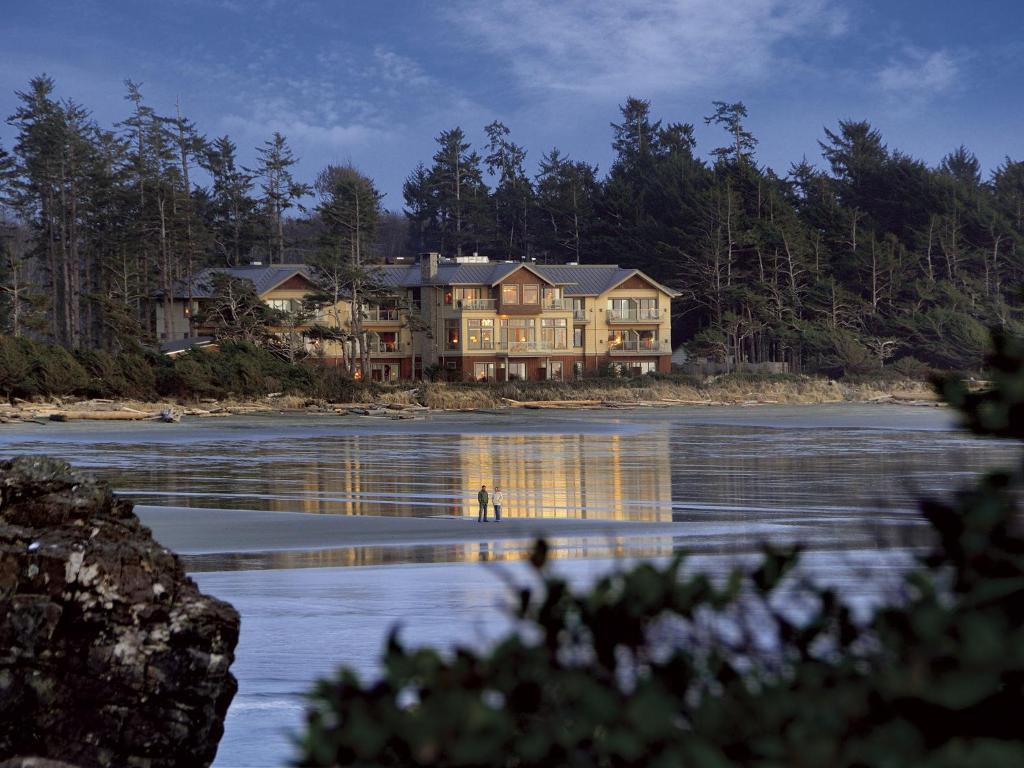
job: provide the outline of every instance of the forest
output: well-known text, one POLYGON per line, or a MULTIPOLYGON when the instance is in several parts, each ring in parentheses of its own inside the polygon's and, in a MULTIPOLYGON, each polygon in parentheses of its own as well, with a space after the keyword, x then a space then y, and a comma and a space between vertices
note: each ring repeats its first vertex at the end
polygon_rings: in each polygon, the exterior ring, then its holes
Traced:
POLYGON ((461 127, 439 132, 434 156, 411 170, 404 184, 404 210, 384 210, 373 180, 351 166, 328 166, 314 179, 298 179, 288 137, 273 132, 257 150, 254 168, 245 167, 230 136, 208 137, 176 107, 165 112, 148 103, 137 83, 125 81, 125 117, 111 126, 98 125, 85 105, 58 96, 54 80, 40 75, 18 93, 19 107, 7 120, 13 140, 0 151, 0 332, 74 350, 133 351, 156 342, 155 305, 168 299, 171 286, 208 266, 308 262, 338 281, 364 279, 365 265, 428 251, 550 263, 613 263, 638 268, 684 293, 673 307, 674 336, 695 356, 717 360, 786 362, 791 371, 866 374, 890 367, 906 375, 925 375, 931 370, 979 371, 991 328, 1020 333, 1024 221, 1024 162, 1008 158, 987 175, 967 146, 955 147, 934 167, 888 145, 868 121, 844 120, 822 131, 819 158, 802 158, 783 170, 762 166, 743 103, 715 102, 697 120, 721 129, 721 146, 697 149, 693 122, 658 120, 649 101, 627 97, 609 131, 614 159, 605 171, 556 147, 531 160, 502 122, 485 126, 486 143, 474 149, 461 127))

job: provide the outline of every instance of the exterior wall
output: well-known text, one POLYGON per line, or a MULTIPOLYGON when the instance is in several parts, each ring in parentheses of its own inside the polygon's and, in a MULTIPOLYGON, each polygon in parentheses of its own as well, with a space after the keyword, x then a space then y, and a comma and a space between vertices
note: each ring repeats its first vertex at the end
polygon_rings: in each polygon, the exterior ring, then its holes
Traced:
POLYGON ((162 303, 156 304, 155 315, 155 327, 159 341, 172 341, 187 338, 198 334, 192 331, 190 320, 190 315, 185 313, 188 306, 188 301, 183 299, 175 299, 171 305, 172 336, 167 338, 164 328, 164 307, 162 303))
POLYGON ((532 285, 538 286, 538 291, 541 295, 544 288, 556 287, 528 269, 523 268, 512 273, 498 284, 495 289, 495 296, 497 300, 497 309, 499 313, 507 315, 538 315, 542 312, 543 300, 540 296, 537 304, 522 304, 520 296, 520 304, 504 304, 501 299, 502 287, 506 285, 514 285, 519 286, 532 285))
POLYGON ((633 277, 626 283, 633 283, 634 287, 630 287, 624 284, 596 298, 592 320, 596 342, 597 354, 613 358, 621 355, 638 356, 634 351, 630 353, 609 351, 608 337, 610 331, 643 330, 654 330, 657 334, 658 345, 656 349, 639 353, 640 356, 671 355, 671 316, 670 305, 671 297, 637 277, 633 277), (610 319, 608 315, 608 302, 612 299, 657 299, 657 319, 640 318, 626 321, 610 319))
POLYGON ((471 356, 454 354, 443 356, 440 361, 440 367, 446 379, 458 381, 471 381, 475 379, 476 364, 494 364, 494 381, 507 381, 509 374, 509 363, 524 363, 527 380, 547 380, 549 376, 549 364, 553 362, 562 362, 562 375, 560 380, 572 380, 574 363, 586 361, 580 356, 561 354, 553 354, 534 357, 523 357, 496 355, 492 353, 471 356))

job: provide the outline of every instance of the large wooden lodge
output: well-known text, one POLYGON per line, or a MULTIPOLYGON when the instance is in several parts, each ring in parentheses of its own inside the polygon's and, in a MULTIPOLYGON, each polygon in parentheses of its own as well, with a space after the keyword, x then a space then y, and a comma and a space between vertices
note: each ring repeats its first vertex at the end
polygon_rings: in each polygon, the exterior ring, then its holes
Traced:
MULTIPOLYGON (((377 266, 377 280, 387 286, 392 297, 374 306, 363 306, 362 327, 370 350, 371 380, 421 379, 427 370, 453 380, 563 380, 616 368, 620 374, 668 372, 671 365, 671 300, 679 294, 639 271, 611 265, 538 265, 518 262, 495 262, 479 256, 444 259, 438 253, 423 254, 416 263, 377 266)), ((191 339, 207 336, 211 330, 196 323, 204 303, 211 299, 209 278, 212 271, 228 273, 252 281, 260 298, 272 307, 286 312, 297 309, 314 287, 309 268, 304 265, 253 265, 222 270, 208 270, 187 286, 179 287, 171 305, 170 337, 161 334, 167 348, 184 349, 191 339)), ((340 363, 347 356, 359 358, 356 339, 342 344, 305 339, 301 343, 325 363, 340 363)), ((313 322, 347 331, 351 326, 351 306, 347 301, 322 309, 313 322)), ((156 325, 162 332, 165 326, 160 306, 156 325)))

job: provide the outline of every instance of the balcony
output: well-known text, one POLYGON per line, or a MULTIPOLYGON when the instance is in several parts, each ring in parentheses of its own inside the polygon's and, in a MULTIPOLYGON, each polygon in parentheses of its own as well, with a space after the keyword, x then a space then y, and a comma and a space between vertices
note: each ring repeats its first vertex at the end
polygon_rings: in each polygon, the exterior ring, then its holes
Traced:
POLYGON ((386 356, 403 356, 404 354, 401 350, 399 344, 395 343, 372 343, 368 345, 369 351, 371 357, 386 356))
POLYGON ((397 324, 401 322, 401 312, 398 308, 376 307, 368 307, 361 310, 360 315, 363 322, 369 324, 397 324))
POLYGON ((582 309, 575 309, 573 312, 573 318, 574 322, 587 322, 587 315, 586 310, 582 309))
POLYGON ((523 355, 528 356, 542 354, 568 354, 569 350, 565 347, 556 347, 549 343, 538 341, 500 341, 495 345, 495 349, 498 353, 506 355, 523 355))
POLYGON ((493 312, 496 308, 496 299, 490 298, 482 298, 478 299, 459 299, 455 301, 454 308, 458 311, 488 311, 493 312))
POLYGON ((648 339, 627 339, 615 344, 610 341, 608 351, 610 355, 631 354, 666 354, 671 352, 668 341, 663 341, 648 339))
POLYGON ((561 299, 545 299, 542 305, 543 311, 562 311, 568 309, 570 305, 568 301, 561 299))
POLYGON ((653 309, 607 310, 607 321, 610 323, 641 323, 658 322, 660 318, 659 309, 653 309))

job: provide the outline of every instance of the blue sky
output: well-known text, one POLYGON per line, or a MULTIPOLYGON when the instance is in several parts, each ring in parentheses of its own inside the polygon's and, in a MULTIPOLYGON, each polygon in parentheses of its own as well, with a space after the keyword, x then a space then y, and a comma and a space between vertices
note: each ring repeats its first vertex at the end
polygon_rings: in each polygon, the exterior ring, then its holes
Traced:
MULTIPOLYGON (((1024 160, 1024 4, 1018 0, 849 0, 617 0, 613 2, 518 0, 475 2, 283 0, 40 0, 5 4, 0 20, 0 114, 10 115, 16 107, 14 92, 43 71, 56 78, 59 94, 85 104, 105 126, 127 115, 123 79, 141 80, 147 100, 159 110, 172 113, 176 99, 207 136, 231 135, 248 163, 255 147, 277 129, 286 135, 301 158, 300 175, 309 181, 328 162, 350 161, 375 178, 389 208, 401 208, 401 182, 418 161, 429 162, 438 132, 460 124, 477 147, 483 142, 483 126, 496 118, 507 124, 534 164, 551 146, 606 168, 611 158, 609 125, 627 94, 650 98, 656 117, 695 123, 701 154, 720 143, 718 132, 702 125, 714 99, 746 102, 750 127, 761 142, 757 159, 781 172, 802 156, 819 161, 817 140, 841 118, 869 119, 890 145, 933 163, 962 142, 974 151, 988 170, 1008 156, 1024 160)), ((0 144, 9 148, 15 138, 11 127, 0 124, 0 144)))

